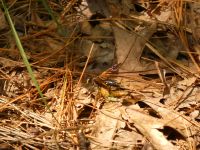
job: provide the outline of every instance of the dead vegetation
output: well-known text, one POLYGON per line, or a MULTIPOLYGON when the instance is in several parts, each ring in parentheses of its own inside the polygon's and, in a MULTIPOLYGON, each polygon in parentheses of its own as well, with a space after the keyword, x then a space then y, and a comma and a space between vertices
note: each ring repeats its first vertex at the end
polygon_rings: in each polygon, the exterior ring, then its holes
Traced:
POLYGON ((82 150, 119 149, 135 150, 139 149, 146 150, 152 149, 163 150, 200 150, 200 82, 199 78, 200 32, 200 1, 166 0, 135 0, 114 1, 108 0, 66 0, 52 0, 48 3, 58 21, 57 25, 40 0, 8 0, 6 2, 12 19, 36 78, 45 97, 47 106, 40 97, 29 75, 23 62, 5 17, 3 7, 0 11, 0 116, 0 149, 78 149, 82 150))

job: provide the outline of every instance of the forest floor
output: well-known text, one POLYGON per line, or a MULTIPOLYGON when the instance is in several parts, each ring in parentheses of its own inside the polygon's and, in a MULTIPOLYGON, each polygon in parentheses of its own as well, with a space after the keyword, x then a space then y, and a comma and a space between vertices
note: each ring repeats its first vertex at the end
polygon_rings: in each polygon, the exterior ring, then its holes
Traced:
POLYGON ((136 1, 128 0, 121 1, 103 0, 69 0, 65 1, 51 0, 45 6, 45 1, 29 0, 7 0, 6 5, 26 55, 23 57, 5 14, 5 10, 1 3, 0 19, 0 149, 61 149, 100 150, 104 149, 121 150, 150 150, 154 149, 161 150, 200 150, 200 144, 200 10, 200 0, 191 1, 175 0, 171 1, 163 0, 154 1, 149 0, 145 1, 141 0, 136 1), (34 76, 39 84, 39 90, 32 79, 23 58, 27 57, 34 76))

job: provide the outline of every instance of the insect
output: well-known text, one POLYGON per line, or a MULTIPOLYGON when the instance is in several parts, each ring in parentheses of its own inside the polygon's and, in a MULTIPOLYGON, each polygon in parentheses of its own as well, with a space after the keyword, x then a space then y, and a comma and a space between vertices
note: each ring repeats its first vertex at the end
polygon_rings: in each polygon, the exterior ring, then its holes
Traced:
POLYGON ((109 76, 113 73, 116 73, 117 72, 120 65, 121 64, 116 64, 114 65, 110 68, 108 69, 98 76, 94 78, 94 82, 98 85, 103 87, 109 89, 112 87, 119 88, 121 88, 120 84, 116 82, 118 81, 110 79, 109 80, 109 76))
POLYGON ((95 79, 94 77, 94 82, 101 87, 103 87, 107 89, 114 88, 121 88, 120 84, 118 83, 117 82, 117 81, 110 79, 104 79, 100 77, 96 77, 95 79))
POLYGON ((108 86, 119 87, 120 88, 119 82, 118 84, 116 80, 108 79, 103 81, 105 82, 104 83, 108 86))

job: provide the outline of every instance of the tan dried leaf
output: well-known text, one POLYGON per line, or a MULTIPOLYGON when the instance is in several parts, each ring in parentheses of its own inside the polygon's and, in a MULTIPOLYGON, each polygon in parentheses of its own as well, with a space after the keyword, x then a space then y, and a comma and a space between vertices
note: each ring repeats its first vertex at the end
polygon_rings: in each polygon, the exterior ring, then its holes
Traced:
POLYGON ((163 129, 164 125, 165 122, 161 119, 158 119, 147 115, 142 112, 137 111, 133 109, 128 108, 124 108, 123 111, 123 115, 127 118, 130 123, 134 123, 134 125, 147 139, 151 142, 155 149, 164 150, 177 150, 177 148, 165 138, 165 136, 157 129, 163 129))
POLYGON ((122 65, 120 68, 121 70, 126 71, 143 71, 145 70, 145 66, 143 66, 140 62, 140 58, 142 54, 143 50, 145 46, 146 40, 147 40, 152 36, 156 29, 156 24, 154 23, 149 27, 147 27, 136 34, 134 33, 130 33, 127 31, 118 27, 113 27, 116 43, 116 52, 117 62, 118 64, 122 63, 122 65))

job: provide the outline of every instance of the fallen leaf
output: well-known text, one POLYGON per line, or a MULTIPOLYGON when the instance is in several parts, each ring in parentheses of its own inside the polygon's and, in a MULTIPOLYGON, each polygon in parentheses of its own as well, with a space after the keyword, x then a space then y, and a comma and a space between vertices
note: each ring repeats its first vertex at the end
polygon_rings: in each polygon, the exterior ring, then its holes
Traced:
POLYGON ((126 116, 125 118, 128 118, 128 120, 130 123, 134 123, 134 126, 147 138, 154 147, 155 149, 162 150, 177 150, 177 147, 170 143, 163 134, 163 133, 158 130, 159 129, 163 129, 165 122, 161 119, 155 118, 138 111, 133 109, 127 108, 123 108, 123 117, 126 116))
POLYGON ((120 70, 129 72, 134 71, 143 71, 145 70, 147 66, 143 66, 140 62, 140 58, 142 54, 143 50, 145 46, 146 41, 152 36, 156 29, 156 24, 154 23, 148 27, 147 27, 136 34, 137 33, 130 33, 127 31, 118 27, 114 26, 113 28, 116 44, 116 51, 117 63, 120 64, 121 62, 120 70))
POLYGON ((117 129, 118 130, 120 128, 125 126, 125 123, 121 121, 121 114, 119 108, 122 105, 119 103, 106 103, 101 110, 102 111, 99 111, 97 116, 95 126, 92 135, 96 136, 95 137, 95 141, 99 143, 102 143, 98 146, 97 146, 94 144, 91 145, 91 148, 95 148, 96 149, 99 147, 101 150, 103 146, 104 147, 111 147, 113 143, 113 140, 117 129))

